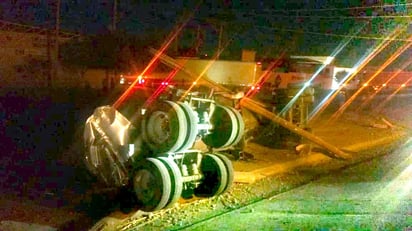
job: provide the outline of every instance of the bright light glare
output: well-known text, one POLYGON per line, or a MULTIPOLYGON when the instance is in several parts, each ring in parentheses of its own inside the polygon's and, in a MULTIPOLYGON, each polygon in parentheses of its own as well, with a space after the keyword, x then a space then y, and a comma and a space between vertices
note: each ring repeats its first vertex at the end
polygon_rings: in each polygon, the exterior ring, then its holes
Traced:
POLYGON ((332 87, 331 85, 332 90, 335 90, 339 88, 339 84, 338 81, 337 81, 334 79, 332 79, 332 87))
POLYGON ((315 72, 305 84, 296 94, 287 104, 280 112, 279 114, 284 114, 291 109, 293 105, 304 92, 305 90, 311 83, 321 72, 323 70, 327 67, 329 61, 330 64, 331 60, 333 60, 335 56, 339 54, 347 44, 351 41, 353 37, 350 37, 345 40, 341 41, 339 45, 335 48, 331 55, 326 60, 315 72), (306 83, 310 83, 307 86, 306 83))
POLYGON ((328 56, 325 61, 324 64, 327 65, 331 64, 334 59, 334 57, 330 56, 328 56))
MULTIPOLYGON (((369 52, 365 53, 354 66, 354 67, 350 69, 354 71, 347 74, 340 83, 347 83, 351 81, 363 67, 365 67, 376 55, 380 53, 380 51, 390 44, 391 39, 396 38, 404 28, 396 28, 387 36, 389 39, 383 41, 374 47, 368 48, 369 52)), ((325 97, 322 100, 318 105, 309 115, 309 120, 315 120, 320 114, 333 100, 338 94, 340 89, 344 87, 340 84, 339 88, 330 93, 325 97)), ((355 97, 351 97, 352 102, 355 97)))
POLYGON ((391 218, 386 216, 397 211, 402 213, 410 211, 401 211, 409 208, 404 206, 404 202, 409 200, 412 187, 412 156, 410 155, 411 149, 410 145, 405 145, 400 151, 401 158, 404 158, 400 163, 390 169, 392 170, 385 174, 384 178, 392 179, 387 185, 378 192, 372 201, 373 205, 371 206, 377 206, 380 211, 384 211, 380 220, 380 222, 385 223, 387 219, 391 218))
MULTIPOLYGON (((155 64, 156 62, 160 57, 166 50, 174 40, 175 40, 182 30, 192 17, 193 16, 190 16, 186 18, 184 22, 179 25, 176 25, 176 29, 172 30, 165 42, 162 44, 160 49, 159 50, 150 61, 141 74, 141 75, 145 75, 155 64)), ((135 80, 131 85, 116 101, 112 106, 117 109, 126 99, 133 91, 133 87, 137 84, 137 80, 135 80)))
MULTIPOLYGON (((372 76, 370 76, 366 83, 370 82, 378 75, 389 65, 395 60, 405 51, 412 45, 411 43, 405 43, 405 44, 398 48, 380 67, 372 76)), ((332 115, 330 120, 334 120, 338 119, 349 106, 355 99, 364 89, 365 88, 359 88, 353 95, 332 115)), ((412 39, 412 35, 411 37, 410 35, 408 39, 412 39)))
POLYGON ((396 71, 393 75, 388 78, 381 88, 376 91, 372 94, 368 96, 368 98, 364 100, 361 105, 357 108, 357 111, 359 111, 365 107, 374 97, 376 95, 387 86, 388 83, 397 76, 398 76, 400 72, 412 63, 412 60, 409 61, 404 63, 401 68, 396 71))
POLYGON ((381 101, 379 105, 374 108, 374 112, 380 112, 387 103, 399 92, 411 81, 412 81, 412 77, 411 77, 401 85, 393 92, 388 96, 386 97, 384 101, 381 101))

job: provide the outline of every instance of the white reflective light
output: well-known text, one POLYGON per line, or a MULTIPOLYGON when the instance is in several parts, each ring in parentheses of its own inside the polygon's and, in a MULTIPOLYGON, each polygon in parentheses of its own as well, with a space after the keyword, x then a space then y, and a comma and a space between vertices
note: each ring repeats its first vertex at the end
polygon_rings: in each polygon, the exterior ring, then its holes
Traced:
POLYGON ((333 61, 334 57, 328 56, 324 62, 325 65, 328 65, 333 61))
POLYGON ((129 144, 129 148, 128 155, 130 157, 134 154, 135 148, 134 144, 129 144))

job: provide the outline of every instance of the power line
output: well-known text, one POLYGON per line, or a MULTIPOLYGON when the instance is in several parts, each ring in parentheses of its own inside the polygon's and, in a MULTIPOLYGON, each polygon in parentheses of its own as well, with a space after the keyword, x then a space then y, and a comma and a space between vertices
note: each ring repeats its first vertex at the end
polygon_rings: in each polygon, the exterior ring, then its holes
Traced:
POLYGON ((391 41, 408 42, 412 42, 412 39, 391 39, 386 37, 370 36, 349 35, 344 34, 326 33, 309 31, 305 30, 278 28, 263 26, 256 26, 256 27, 264 29, 274 30, 278 31, 291 32, 306 34, 310 34, 326 36, 338 37, 347 38, 354 38, 372 40, 387 40, 391 41))
MULTIPOLYGON (((37 26, 28 25, 20 23, 13 22, 2 20, 0 20, 0 30, 12 30, 17 32, 34 33, 43 34, 47 34, 50 30, 50 28, 48 28, 37 26)), ((59 33, 60 37, 69 38, 77 37, 81 35, 77 33, 68 32, 59 30, 59 33)))
POLYGON ((389 8, 394 7, 392 8, 399 7, 406 7, 404 8, 412 7, 412 3, 403 3, 401 4, 391 4, 368 6, 345 7, 340 8, 336 7, 327 8, 311 9, 282 9, 278 10, 274 9, 260 9, 262 10, 241 9, 237 8, 232 10, 243 11, 249 11, 247 12, 254 11, 264 11, 272 13, 283 12, 308 12, 329 11, 333 11, 354 10, 372 9, 377 8, 389 8))
MULTIPOLYGON (((297 28, 290 28, 265 26, 258 25, 257 23, 253 23, 251 19, 250 21, 246 22, 225 22, 228 26, 229 28, 237 26, 236 28, 239 28, 243 26, 249 27, 250 28, 245 30, 248 30, 254 27, 264 28, 273 30, 290 32, 303 33, 321 35, 327 36, 342 37, 349 37, 362 39, 379 40, 388 40, 395 41, 408 42, 411 40, 403 39, 389 39, 382 36, 363 36, 357 35, 357 36, 332 33, 327 33, 310 31, 297 28)), ((198 18, 194 18, 200 22, 204 22, 208 23, 207 19, 196 17, 198 18)), ((406 23, 404 22, 405 25, 411 25, 411 23, 410 22, 406 23)), ((364 23, 371 23, 366 21, 365 21, 364 23)), ((393 22, 395 21, 390 21, 393 22)))
POLYGON ((408 19, 412 18, 412 16, 406 15, 387 15, 367 16, 320 16, 314 15, 316 16, 302 15, 275 15, 270 17, 281 18, 307 18, 326 19, 371 19, 382 18, 401 19, 408 19))
MULTIPOLYGON (((338 15, 312 15, 292 14, 288 15, 280 14, 270 14, 262 12, 251 12, 249 11, 243 15, 240 15, 239 18, 244 18, 252 16, 259 17, 259 16, 263 17, 267 17, 271 19, 276 18, 300 18, 327 19, 374 19, 378 18, 387 19, 411 19, 412 15, 369 15, 371 16, 365 15, 352 16, 338 15)), ((202 17, 198 17, 196 18, 202 19, 202 17)))

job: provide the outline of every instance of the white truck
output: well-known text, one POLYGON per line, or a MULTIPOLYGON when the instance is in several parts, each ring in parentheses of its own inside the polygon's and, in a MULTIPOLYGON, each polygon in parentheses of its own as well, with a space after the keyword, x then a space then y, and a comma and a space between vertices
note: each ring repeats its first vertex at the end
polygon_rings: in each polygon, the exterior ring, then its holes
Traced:
POLYGON ((144 78, 138 74, 121 76, 120 81, 120 85, 128 86, 133 83, 134 80, 138 79, 136 86, 139 87, 156 87, 159 85, 176 85, 185 88, 194 84, 200 83, 205 80, 227 87, 230 89, 247 89, 253 86, 259 79, 262 73, 262 65, 258 62, 238 61, 220 60, 216 60, 193 58, 175 58, 170 66, 174 68, 179 65, 181 68, 172 78, 168 79, 169 74, 172 73, 172 70, 166 71, 154 71, 149 73, 145 73, 144 78))
MULTIPOLYGON (((258 62, 235 61, 223 60, 208 60, 204 59, 182 58, 175 59, 177 64, 185 68, 185 70, 189 71, 196 76, 207 79, 213 82, 224 86, 235 87, 250 87, 254 85, 258 80, 262 73, 262 65, 258 62)), ((174 79, 178 81, 180 80, 195 81, 191 76, 182 71, 177 73, 174 79)))

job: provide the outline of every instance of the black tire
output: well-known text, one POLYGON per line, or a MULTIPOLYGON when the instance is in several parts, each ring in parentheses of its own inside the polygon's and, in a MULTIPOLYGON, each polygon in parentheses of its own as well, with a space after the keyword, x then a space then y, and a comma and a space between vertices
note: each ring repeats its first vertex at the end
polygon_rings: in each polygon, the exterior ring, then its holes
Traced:
POLYGON ((228 189, 232 186, 234 179, 234 169, 231 161, 229 158, 222 154, 216 153, 213 154, 220 158, 225 165, 227 171, 227 175, 228 177, 226 186, 222 192, 223 193, 227 192, 228 189))
POLYGON ((152 151, 156 153, 160 153, 175 152, 185 144, 187 133, 187 122, 185 113, 181 107, 177 103, 169 101, 164 101, 150 107, 147 112, 146 112, 142 121, 142 137, 152 151))
POLYGON ((231 146, 237 145, 243 137, 244 135, 245 126, 243 118, 239 111, 232 107, 228 107, 228 109, 232 111, 234 114, 236 118, 236 121, 238 129, 235 137, 230 145, 231 146))
POLYGON ((171 192, 171 178, 168 171, 166 166, 160 160, 153 158, 147 158, 142 168, 138 169, 135 173, 133 177, 133 189, 136 195, 138 203, 143 211, 154 211, 159 210, 165 207, 169 201, 169 199, 171 192))
POLYGON ((165 208, 169 208, 171 207, 178 201, 182 194, 183 186, 183 179, 180 170, 178 166, 174 161, 173 159, 166 157, 159 157, 158 159, 162 161, 163 163, 167 168, 169 172, 169 174, 171 178, 171 193, 169 197, 169 200, 166 205, 165 208))
POLYGON ((203 137, 202 140, 206 145, 215 148, 224 148, 230 146, 235 140, 239 131, 238 123, 238 119, 236 115, 232 110, 225 106, 220 105, 216 105, 214 112, 211 116, 210 121, 213 127, 211 133, 203 137))
POLYGON ((214 155, 205 154, 202 159, 200 168, 202 176, 204 177, 201 184, 196 188, 194 190, 194 195, 200 197, 212 197, 221 194, 224 190, 227 185, 228 176, 227 175, 227 171, 225 165, 221 159, 214 155))
POLYGON ((187 103, 179 102, 178 101, 179 106, 183 109, 184 112, 186 117, 187 127, 187 133, 185 142, 182 147, 180 147, 178 151, 183 151, 188 149, 192 147, 196 139, 198 131, 197 126, 198 123, 198 119, 193 110, 187 103))

